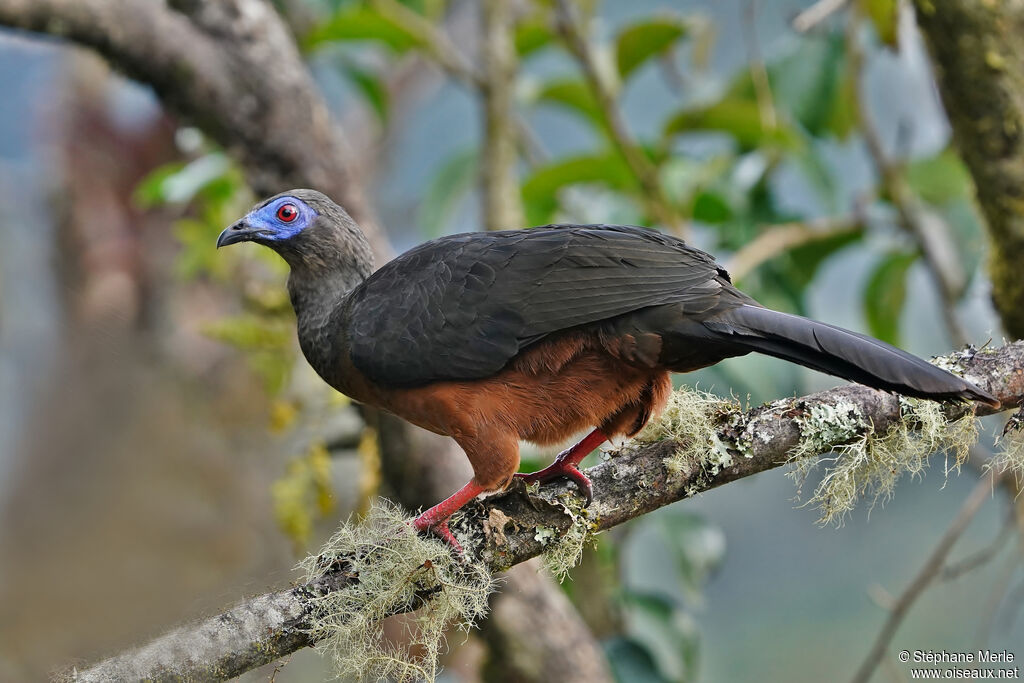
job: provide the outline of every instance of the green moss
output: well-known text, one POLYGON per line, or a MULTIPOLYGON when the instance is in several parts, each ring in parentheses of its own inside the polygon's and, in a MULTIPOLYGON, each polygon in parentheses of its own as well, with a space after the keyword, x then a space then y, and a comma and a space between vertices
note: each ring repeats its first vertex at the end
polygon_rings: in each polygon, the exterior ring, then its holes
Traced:
POLYGON ((709 476, 715 476, 724 468, 733 464, 733 450, 749 451, 749 445, 726 443, 719 437, 719 427, 731 419, 739 419, 739 406, 734 402, 725 400, 710 393, 683 388, 673 392, 660 416, 644 427, 634 440, 642 444, 670 439, 678 442, 684 446, 664 463, 671 476, 688 476, 697 471, 709 476))
POLYGON ((798 420, 801 436, 799 445, 792 455, 797 458, 817 454, 830 449, 834 446, 853 439, 865 429, 867 423, 859 406, 849 401, 839 401, 834 404, 819 403, 812 405, 807 414, 798 420))
POLYGON ((568 572, 580 562, 587 542, 592 540, 595 533, 596 523, 591 519, 580 498, 574 495, 560 497, 564 512, 573 520, 567 531, 559 536, 553 534, 553 530, 538 526, 536 537, 544 543, 546 548, 542 556, 542 560, 546 568, 561 582, 568 576, 568 572))
POLYGON ((999 473, 1014 477, 1018 490, 1024 485, 1024 411, 1019 411, 1011 417, 997 441, 999 450, 987 464, 987 468, 999 473))
POLYGON ((947 454, 945 473, 959 467, 966 459, 977 436, 977 422, 971 413, 950 420, 943 411, 942 405, 931 401, 901 398, 902 416, 883 434, 877 434, 865 422, 856 407, 839 404, 832 410, 813 411, 801 424, 802 441, 794 453, 796 459, 792 473, 800 487, 817 464, 825 464, 828 469, 806 504, 817 506, 821 512, 820 524, 842 523, 861 497, 870 498, 872 507, 891 498, 898 480, 905 475, 920 475, 932 454, 941 451, 947 454), (832 455, 815 458, 808 456, 830 447, 832 455))
MULTIPOLYGON (((948 417, 942 405, 932 401, 900 398, 901 416, 884 434, 878 434, 858 405, 849 401, 812 404, 797 420, 801 434, 799 443, 791 453, 791 475, 798 483, 798 495, 809 474, 822 464, 828 468, 806 504, 819 507, 822 523, 841 523, 860 498, 868 497, 873 505, 888 500, 901 476, 920 474, 934 452, 946 452, 945 474, 962 465, 977 437, 977 422, 972 414, 948 417)), ((706 480, 735 463, 735 457, 751 457, 755 438, 770 438, 771 431, 747 420, 737 404, 707 393, 682 389, 673 393, 663 414, 640 432, 635 440, 641 444, 673 439, 682 445, 664 464, 671 475, 690 477, 698 475, 685 493, 691 497, 705 488, 706 480)), ((800 410, 801 402, 778 401, 752 419, 777 419, 778 415, 800 410)), ((974 348, 938 359, 948 369, 962 373, 962 361, 975 353, 974 348)), ((1024 469, 1024 445, 1019 452, 1007 448, 1008 458, 1024 469)))
POLYGON ((325 567, 341 564, 358 579, 355 585, 315 599, 309 632, 320 651, 333 660, 338 676, 359 680, 434 681, 438 672, 438 657, 442 649, 445 629, 455 623, 466 630, 487 612, 487 596, 495 589, 495 582, 485 565, 460 563, 443 542, 418 535, 397 507, 386 504, 375 504, 361 523, 345 523, 318 554, 305 559, 302 565, 308 582, 318 577, 325 567), (380 621, 389 615, 419 606, 408 625, 411 647, 406 649, 385 642, 380 621))

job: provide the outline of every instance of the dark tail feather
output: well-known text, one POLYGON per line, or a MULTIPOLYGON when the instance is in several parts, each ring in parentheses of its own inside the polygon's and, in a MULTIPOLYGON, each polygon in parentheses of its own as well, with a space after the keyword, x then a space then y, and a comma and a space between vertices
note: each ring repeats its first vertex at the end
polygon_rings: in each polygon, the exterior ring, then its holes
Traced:
POLYGON ((718 314, 703 322, 704 327, 727 337, 728 341, 744 349, 771 355, 826 373, 877 388, 905 395, 936 400, 975 400, 998 407, 999 401, 989 393, 958 377, 917 357, 876 339, 805 318, 753 305, 741 305, 718 314))

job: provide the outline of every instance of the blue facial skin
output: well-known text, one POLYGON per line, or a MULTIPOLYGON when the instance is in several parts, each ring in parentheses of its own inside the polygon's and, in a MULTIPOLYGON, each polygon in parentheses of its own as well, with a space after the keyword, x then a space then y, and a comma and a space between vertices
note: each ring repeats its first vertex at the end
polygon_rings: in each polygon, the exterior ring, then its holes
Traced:
POLYGON ((297 235, 312 223, 316 216, 316 212, 300 200, 289 196, 285 196, 277 199, 247 215, 244 220, 252 230, 258 231, 260 239, 273 242, 287 240, 297 235), (282 205, 291 204, 295 206, 299 214, 290 222, 284 222, 276 215, 282 205))

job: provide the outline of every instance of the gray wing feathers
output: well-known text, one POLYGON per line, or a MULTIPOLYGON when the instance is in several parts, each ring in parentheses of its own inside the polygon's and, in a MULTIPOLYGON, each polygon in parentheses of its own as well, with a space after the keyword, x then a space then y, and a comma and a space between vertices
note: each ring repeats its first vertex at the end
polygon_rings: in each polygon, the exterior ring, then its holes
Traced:
POLYGON ((354 293, 349 315, 349 349, 356 367, 373 380, 389 386, 414 386, 445 379, 474 379, 497 373, 523 348, 551 333, 600 321, 661 303, 676 303, 696 312, 713 306, 724 281, 711 257, 672 237, 642 228, 618 226, 554 226, 527 230, 452 236, 424 244, 383 267, 354 293))
POLYGON ((906 395, 939 399, 974 399, 990 402, 996 401, 992 396, 960 378, 928 362, 879 340, 827 324, 753 305, 742 305, 721 312, 703 323, 705 327, 748 349, 775 356, 830 374, 906 395))

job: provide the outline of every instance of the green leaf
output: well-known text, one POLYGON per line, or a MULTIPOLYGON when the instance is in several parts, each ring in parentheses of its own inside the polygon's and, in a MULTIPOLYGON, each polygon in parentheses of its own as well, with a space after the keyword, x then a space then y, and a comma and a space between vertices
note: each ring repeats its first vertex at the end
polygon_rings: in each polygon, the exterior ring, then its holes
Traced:
POLYGON ((794 248, 779 257, 764 264, 758 269, 756 277, 748 276, 743 283, 746 290, 766 305, 806 315, 804 291, 813 280, 822 264, 829 258, 848 246, 862 239, 864 234, 863 226, 856 226, 847 231, 837 232, 794 248))
POLYGON ((545 83, 536 95, 536 101, 556 105, 570 109, 592 123, 601 124, 602 120, 600 109, 589 87, 580 80, 572 79, 561 79, 545 83))
POLYGON ((970 175, 959 156, 953 149, 947 148, 934 157, 911 162, 907 168, 907 180, 914 191, 923 199, 931 204, 942 205, 955 200, 970 199, 973 193, 973 183, 970 175))
POLYGON ((555 38, 548 21, 543 16, 535 19, 524 20, 516 25, 514 37, 515 47, 520 58, 525 58, 552 44, 555 38))
POLYGON ((181 172, 185 166, 184 162, 171 162, 160 166, 149 173, 137 184, 133 193, 133 201, 140 209, 148 209, 165 204, 167 200, 164 189, 164 183, 168 178, 181 172))
POLYGON ((885 45, 891 48, 898 48, 898 23, 899 9, 897 0, 860 0, 863 9, 874 27, 880 41, 885 45))
POLYGON ((625 596, 627 631, 633 640, 644 644, 644 648, 650 655, 659 673, 666 679, 672 681, 692 680, 694 675, 699 639, 695 623, 682 607, 667 596, 648 593, 629 593, 625 596))
POLYGON ((200 188, 198 194, 204 202, 214 206, 217 211, 232 201, 246 187, 244 179, 238 167, 230 166, 224 173, 212 178, 200 188))
POLYGON ((283 350, 290 349, 292 345, 292 336, 291 326, 288 320, 250 314, 244 314, 233 317, 227 317, 204 326, 203 333, 209 337, 245 351, 264 350, 283 350))
POLYGON ((899 342, 899 322, 906 296, 906 277, 911 266, 919 257, 919 252, 894 251, 888 254, 877 264, 866 285, 864 292, 864 308, 870 332, 873 336, 898 346, 899 342))
POLYGON ((317 442, 310 446, 308 452, 291 460, 284 475, 275 481, 271 488, 275 516, 281 529, 287 534, 294 544, 297 551, 304 549, 312 531, 313 523, 324 516, 332 510, 335 498, 331 483, 331 461, 329 452, 323 443, 317 442))
POLYGON ((388 119, 389 107, 389 93, 377 75, 353 63, 345 62, 342 66, 342 70, 348 79, 370 104, 381 123, 386 123, 388 119))
POLYGON ((686 26, 680 19, 671 17, 663 17, 649 19, 626 27, 616 37, 616 62, 620 76, 624 81, 643 64, 653 57, 663 54, 669 50, 675 42, 686 34, 686 26))
POLYGON ((862 239, 864 234, 863 229, 859 226, 848 231, 839 232, 825 238, 807 243, 788 251, 788 262, 787 274, 798 290, 802 291, 815 277, 820 266, 825 260, 844 248, 862 239))
POLYGON ((350 5, 343 7, 308 33, 303 40, 303 47, 308 50, 325 43, 337 41, 371 41, 380 43, 399 53, 423 44, 421 38, 400 24, 368 7, 360 5, 350 5))
POLYGON ((163 165, 146 177, 136 188, 135 199, 143 209, 166 203, 187 203, 212 185, 217 184, 211 191, 210 198, 217 198, 227 190, 230 190, 232 166, 226 156, 219 152, 212 152, 183 165, 179 163, 163 165))
POLYGON ((718 187, 728 186, 731 182, 729 175, 732 171, 735 161, 730 153, 699 160, 681 155, 672 155, 659 162, 659 175, 664 194, 668 201, 679 206, 692 206, 698 194, 708 187, 714 185, 718 187))
POLYGON ((598 183, 613 189, 629 192, 636 190, 636 179, 619 154, 593 156, 589 155, 562 159, 534 170, 522 185, 522 196, 529 224, 537 225, 548 222, 558 207, 558 195, 561 190, 574 184, 585 183, 598 183))
POLYGON ((692 211, 692 218, 703 223, 714 224, 724 223, 733 217, 733 211, 726 199, 720 193, 709 191, 702 191, 694 201, 692 211))
POLYGON ((426 236, 434 238, 444 234, 445 223, 449 219, 461 200, 472 187, 476 177, 478 158, 476 149, 470 148, 451 155, 440 167, 434 176, 419 209, 419 221, 421 228, 426 236))
POLYGON ((843 68, 843 72, 838 78, 840 79, 828 119, 825 123, 825 129, 832 133, 842 140, 846 140, 858 125, 858 98, 856 76, 848 69, 843 68))
POLYGON ((619 636, 604 642, 604 648, 607 661, 617 682, 622 683, 671 683, 659 671, 650 652, 641 645, 633 640, 619 636))
POLYGON ((820 37, 808 37, 801 40, 797 49, 787 56, 771 64, 768 68, 775 104, 786 111, 805 130, 813 136, 821 137, 828 131, 841 138, 846 137, 855 125, 856 91, 846 62, 845 39, 840 31, 820 37))
POLYGON ((210 273, 217 277, 225 273, 227 261, 223 258, 218 258, 215 250, 211 248, 218 233, 208 222, 189 218, 183 218, 176 221, 173 226, 174 235, 180 244, 181 249, 176 260, 176 270, 182 278, 189 279, 203 273, 210 273))
POLYGON ((721 530, 694 513, 677 513, 660 518, 660 532, 667 545, 674 553, 683 591, 686 599, 692 603, 699 602, 704 585, 711 574, 721 563, 725 555, 726 544, 725 537, 721 530))
POLYGON ((824 214, 838 214, 846 201, 831 166, 826 161, 823 154, 822 146, 811 143, 806 145, 791 156, 792 160, 800 170, 808 183, 815 191, 824 208, 824 214))
POLYGON ((162 190, 165 200, 170 203, 187 203, 212 183, 224 177, 230 170, 230 163, 226 156, 219 152, 215 152, 196 159, 185 165, 179 172, 165 177, 162 184, 162 190))
POLYGON ((765 129, 762 123, 761 113, 755 100, 737 96, 727 96, 715 103, 699 108, 683 110, 671 117, 664 127, 664 136, 667 138, 684 133, 698 131, 704 132, 719 131, 732 135, 743 149, 751 149, 767 145, 776 145, 795 149, 800 143, 799 137, 781 122, 773 129, 765 129))

